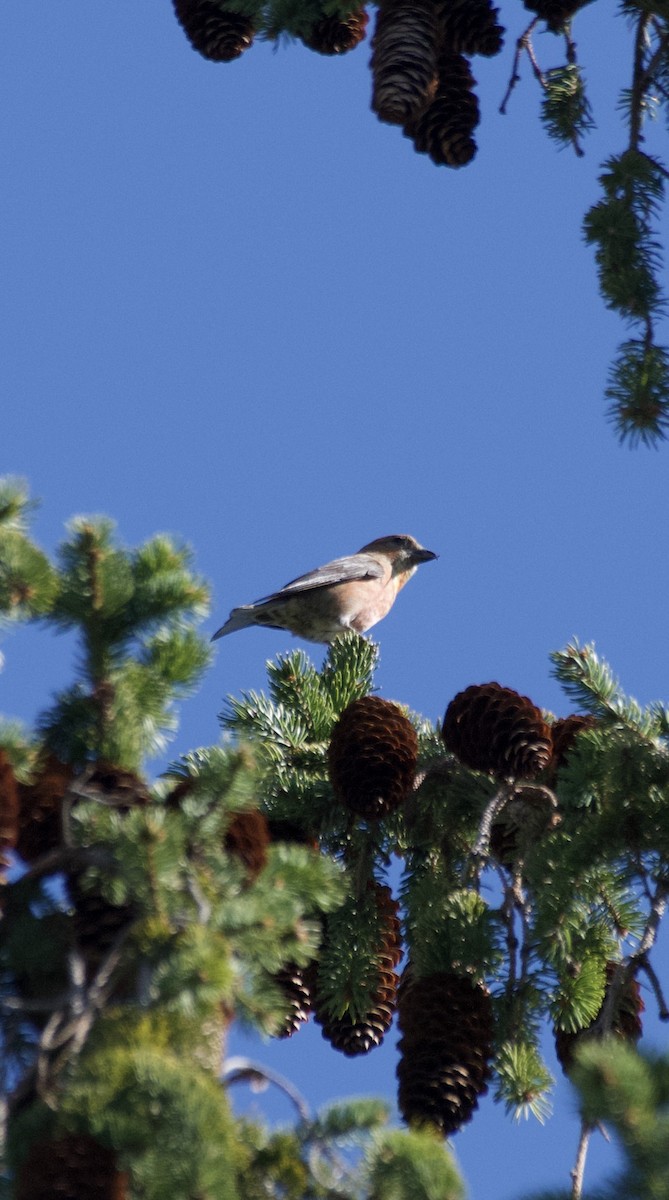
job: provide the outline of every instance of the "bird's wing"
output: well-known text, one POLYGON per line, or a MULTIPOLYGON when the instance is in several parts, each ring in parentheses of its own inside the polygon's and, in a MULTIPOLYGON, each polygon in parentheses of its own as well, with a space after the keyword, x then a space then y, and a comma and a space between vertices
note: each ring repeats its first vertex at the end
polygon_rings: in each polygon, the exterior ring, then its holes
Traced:
POLYGON ((280 590, 253 603, 261 604, 330 585, 357 580, 383 578, 385 572, 384 565, 374 556, 367 554, 358 554, 339 558, 289 582, 280 590))

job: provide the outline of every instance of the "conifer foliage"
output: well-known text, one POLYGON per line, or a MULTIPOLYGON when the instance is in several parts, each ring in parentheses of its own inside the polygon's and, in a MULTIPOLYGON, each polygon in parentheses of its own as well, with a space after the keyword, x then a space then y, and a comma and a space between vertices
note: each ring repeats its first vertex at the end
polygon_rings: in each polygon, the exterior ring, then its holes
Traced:
POLYGON ((668 1011, 652 955, 669 894, 669 711, 659 703, 644 710, 627 697, 593 647, 574 643, 554 656, 554 671, 578 710, 554 721, 522 695, 499 684, 474 684, 449 701, 443 729, 373 693, 377 648, 353 633, 332 642, 320 671, 299 651, 268 663, 268 689, 229 699, 221 716, 225 740, 182 755, 156 783, 145 780, 145 762, 175 723, 174 701, 194 686, 209 657, 194 624, 206 608, 207 588, 192 570, 188 552, 163 536, 133 550, 122 547, 110 522, 78 517, 53 563, 30 541, 26 488, 10 480, 0 485, 0 613, 8 626, 21 618, 71 630, 78 642, 78 678, 46 705, 32 733, 0 720, 0 826, 3 856, 20 855, 21 869, 1 886, 0 1013, 7 1120, 5 1191, 6 1200, 49 1200, 93 1194, 116 1200, 257 1200, 257 1196, 355 1200, 460 1200, 462 1187, 443 1139, 470 1121, 487 1090, 513 1114, 548 1115, 552 1064, 543 1060, 542 1028, 554 1029, 559 1060, 581 1089, 586 1127, 608 1112, 638 1177, 659 1178, 657 1155, 624 1119, 625 1106, 641 1106, 653 1131, 667 1122, 656 1104, 660 1067, 633 1054, 642 1032, 644 976, 664 1018, 668 1011), (368 1101, 311 1117, 303 1103, 296 1133, 272 1133, 233 1117, 227 1095, 234 1084, 263 1077, 256 1064, 225 1065, 226 1032, 236 1017, 277 1038, 297 1035, 312 1011, 333 1051, 351 1057, 374 1052, 399 1017, 398 1106, 407 1130, 386 1130, 387 1111, 368 1101), (342 1169, 332 1147, 354 1134, 366 1144, 365 1158, 342 1169), (389 886, 390 856, 402 862, 399 888, 389 886), (602 1071, 602 1050, 615 1067, 602 1071))

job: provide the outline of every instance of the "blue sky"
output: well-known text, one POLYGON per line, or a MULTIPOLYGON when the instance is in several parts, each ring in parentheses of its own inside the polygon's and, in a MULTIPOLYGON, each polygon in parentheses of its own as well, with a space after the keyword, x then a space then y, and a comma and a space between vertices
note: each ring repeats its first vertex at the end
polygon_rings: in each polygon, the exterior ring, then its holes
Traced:
MULTIPOLYGON (((369 111, 369 44, 340 59, 321 58, 302 47, 259 44, 229 66, 206 63, 187 44, 167 0, 68 1, 66 7, 25 0, 0 12, 0 154, 4 184, 0 198, 0 384, 3 401, 0 471, 26 476, 42 502, 34 529, 51 550, 74 512, 112 515, 129 545, 165 529, 193 544, 199 569, 214 583, 213 632, 234 605, 267 593, 302 572, 388 532, 410 532, 441 557, 419 573, 376 633, 381 646, 380 693, 437 719, 458 689, 495 678, 561 715, 571 707, 549 675, 548 653, 575 635, 594 642, 640 702, 669 696, 664 620, 669 571, 666 549, 667 451, 620 448, 605 418, 603 394, 609 362, 625 331, 598 298, 593 260, 579 233, 583 212, 597 197, 597 166, 626 142, 616 105, 618 82, 629 77, 628 39, 610 4, 591 4, 575 27, 598 124, 581 160, 549 143, 538 120, 539 91, 526 66, 505 118, 497 112, 511 71, 512 47, 528 16, 519 1, 502 4, 508 44, 499 58, 473 62, 483 114, 477 159, 461 172, 438 169, 369 111)), ((577 1141, 571 1092, 562 1084, 552 1125, 513 1128, 490 1102, 455 1142, 474 1200, 510 1200, 533 1186, 566 1184, 577 1141)), ((294 1079, 312 1105, 351 1092, 393 1094, 394 1036, 373 1057, 351 1064, 329 1050, 312 1028, 286 1046, 250 1048, 294 1079)), ((217 739, 217 713, 226 694, 264 686, 264 661, 290 646, 283 634, 254 629, 225 640, 199 694, 185 706, 173 753, 217 739)), ((25 629, 6 642, 0 708, 28 720, 72 669, 69 642, 25 629)), ((535 43, 544 67, 560 62, 560 41, 542 34, 535 43)), ((588 1181, 613 1165, 612 1152, 594 1147, 588 1181)), ((666 1046, 666 1032, 649 1020, 655 1043, 666 1046)))

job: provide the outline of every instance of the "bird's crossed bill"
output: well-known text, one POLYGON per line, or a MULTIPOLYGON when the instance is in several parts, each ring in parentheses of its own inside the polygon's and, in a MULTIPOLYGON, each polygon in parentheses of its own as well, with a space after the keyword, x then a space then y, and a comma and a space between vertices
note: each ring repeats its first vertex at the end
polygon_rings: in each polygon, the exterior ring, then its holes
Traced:
POLYGON ((213 636, 212 641, 240 629, 255 625, 286 630, 307 641, 329 643, 350 629, 362 634, 379 622, 390 610, 400 589, 406 584, 421 563, 435 559, 438 555, 422 546, 410 535, 393 535, 373 540, 354 554, 336 559, 288 583, 280 590, 251 604, 234 608, 225 624, 213 636))

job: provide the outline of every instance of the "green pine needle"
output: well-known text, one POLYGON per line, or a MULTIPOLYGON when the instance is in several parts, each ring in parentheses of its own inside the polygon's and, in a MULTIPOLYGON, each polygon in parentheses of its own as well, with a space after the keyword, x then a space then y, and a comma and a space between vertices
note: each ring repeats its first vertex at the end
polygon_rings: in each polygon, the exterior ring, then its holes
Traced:
POLYGON ((586 93, 582 72, 576 64, 568 64, 548 71, 544 75, 546 87, 542 102, 541 117, 549 135, 562 147, 573 145, 578 146, 580 137, 594 127, 592 112, 586 93))
POLYGON ((496 1083, 494 1096, 497 1101, 503 1102, 507 1113, 513 1116, 514 1120, 527 1119, 532 1116, 542 1124, 550 1117, 552 1110, 550 1092, 556 1082, 543 1062, 537 1046, 529 1042, 517 1041, 502 1043, 495 1060, 496 1083))

